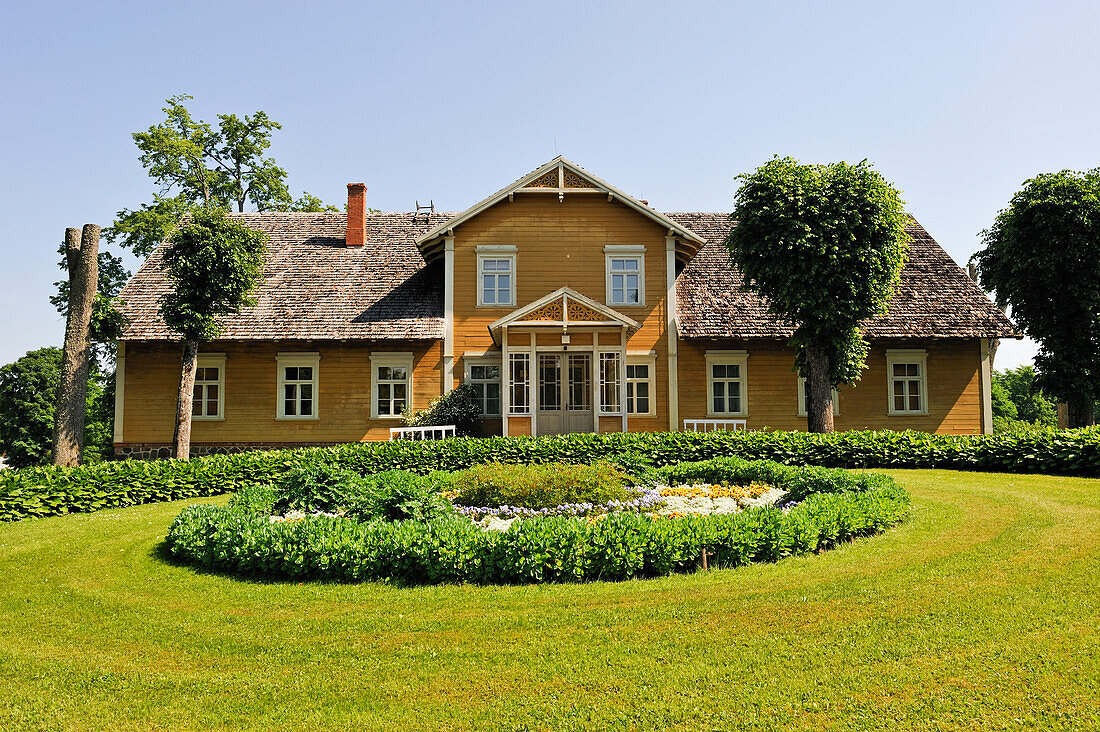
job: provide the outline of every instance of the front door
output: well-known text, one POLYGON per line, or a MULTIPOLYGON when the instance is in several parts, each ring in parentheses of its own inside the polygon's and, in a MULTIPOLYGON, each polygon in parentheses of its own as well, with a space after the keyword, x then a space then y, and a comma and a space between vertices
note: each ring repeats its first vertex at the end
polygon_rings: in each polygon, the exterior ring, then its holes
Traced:
POLYGON ((538 356, 538 392, 537 433, 543 435, 593 431, 592 380, 592 356, 588 353, 545 353, 538 356))

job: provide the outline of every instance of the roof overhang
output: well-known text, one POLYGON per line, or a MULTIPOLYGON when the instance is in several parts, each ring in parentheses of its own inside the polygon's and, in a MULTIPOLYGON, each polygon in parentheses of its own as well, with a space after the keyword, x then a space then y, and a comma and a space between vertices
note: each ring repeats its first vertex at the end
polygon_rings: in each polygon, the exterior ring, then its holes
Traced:
POLYGON ((558 328, 564 333, 571 327, 589 327, 626 329, 628 336, 640 329, 641 324, 621 313, 567 287, 562 287, 500 318, 489 325, 489 330, 495 343, 500 343, 500 335, 503 330, 516 327, 529 328, 558 328))
POLYGON ((513 200, 516 195, 555 195, 560 202, 567 195, 606 196, 608 201, 618 201, 650 219, 667 230, 667 235, 677 239, 676 256, 686 261, 706 243, 702 237, 637 199, 628 195, 567 159, 558 156, 520 179, 430 230, 414 241, 427 262, 431 261, 442 254, 445 237, 452 236, 455 228, 505 199, 513 200))

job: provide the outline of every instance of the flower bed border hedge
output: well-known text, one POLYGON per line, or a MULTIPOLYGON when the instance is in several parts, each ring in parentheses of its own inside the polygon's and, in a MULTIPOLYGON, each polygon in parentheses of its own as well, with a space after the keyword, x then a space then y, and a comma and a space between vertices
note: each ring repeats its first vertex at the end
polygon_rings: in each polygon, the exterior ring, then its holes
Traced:
POLYGON ((758 432, 583 434, 550 437, 462 438, 439 441, 400 441, 211 456, 185 461, 125 461, 70 468, 45 467, 0 471, 0 521, 6 521, 232 492, 249 483, 270 481, 296 465, 310 461, 341 465, 365 474, 390 469, 406 469, 421 472, 462 469, 481 462, 587 462, 631 452, 647 454, 657 466, 729 456, 774 460, 785 464, 854 468, 942 468, 1019 473, 1032 472, 1100 477, 1100 426, 1086 429, 983 436, 955 436, 893 431, 812 434, 801 432, 758 432))
POLYGON ((733 514, 677 518, 655 517, 631 512, 612 514, 595 521, 560 517, 535 517, 514 523, 506 532, 486 531, 457 516, 430 521, 360 522, 314 515, 295 522, 270 522, 269 516, 246 505, 188 507, 172 523, 165 542, 169 553, 185 563, 233 574, 286 580, 309 579, 332 581, 392 581, 402 584, 465 582, 482 584, 616 580, 656 576, 694 570, 705 551, 712 567, 731 567, 827 549, 842 541, 879 532, 907 517, 910 503, 908 493, 887 476, 863 476, 836 470, 785 467, 773 462, 725 459, 672 466, 665 475, 697 477, 721 473, 728 476, 769 476, 803 500, 786 512, 770 505, 733 514))

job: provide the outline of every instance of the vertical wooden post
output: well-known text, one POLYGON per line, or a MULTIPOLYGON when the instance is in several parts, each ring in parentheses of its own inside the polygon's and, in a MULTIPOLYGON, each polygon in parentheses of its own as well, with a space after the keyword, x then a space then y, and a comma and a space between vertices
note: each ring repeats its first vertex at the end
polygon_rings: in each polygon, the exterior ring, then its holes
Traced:
POLYGON ((54 425, 52 463, 61 466, 75 466, 81 463, 84 443, 84 428, 90 353, 90 325, 98 282, 98 250, 100 227, 93 224, 85 224, 82 231, 75 228, 66 228, 65 239, 66 260, 69 278, 69 299, 62 367, 54 425))

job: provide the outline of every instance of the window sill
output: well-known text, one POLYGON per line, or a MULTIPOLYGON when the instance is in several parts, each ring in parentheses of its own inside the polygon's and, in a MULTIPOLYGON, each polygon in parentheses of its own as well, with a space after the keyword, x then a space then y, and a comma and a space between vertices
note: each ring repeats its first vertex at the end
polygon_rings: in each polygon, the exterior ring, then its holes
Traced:
POLYGON ((929 412, 925 411, 916 412, 912 411, 907 412, 887 412, 887 416, 896 417, 913 417, 928 416, 929 412))
POLYGON ((319 421, 319 416, 308 416, 304 417, 296 416, 276 416, 275 421, 301 422, 306 421, 319 421))
POLYGON ((512 304, 480 304, 480 303, 475 306, 478 309, 515 309, 516 306, 512 304))
POLYGON ((192 422, 222 422, 226 421, 224 417, 204 417, 192 416, 192 422))

